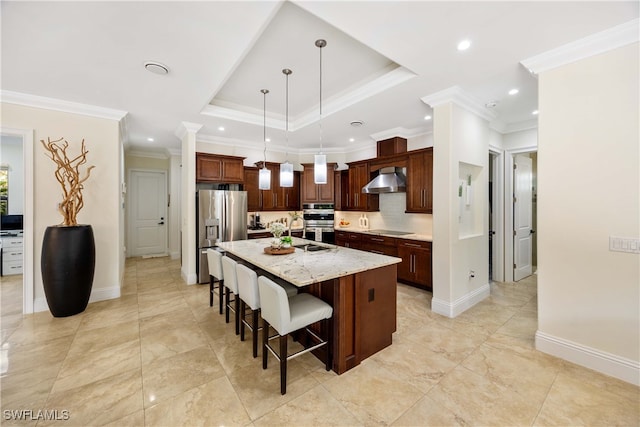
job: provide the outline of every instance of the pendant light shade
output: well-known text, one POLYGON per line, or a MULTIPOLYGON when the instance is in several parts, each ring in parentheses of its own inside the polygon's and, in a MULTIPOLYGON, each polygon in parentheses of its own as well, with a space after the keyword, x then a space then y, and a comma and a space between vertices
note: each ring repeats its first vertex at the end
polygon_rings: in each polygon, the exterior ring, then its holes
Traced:
POLYGON ((322 154, 315 154, 314 157, 314 182, 317 184, 327 184, 327 170, 326 155, 322 154))
POLYGON ((262 89, 261 92, 263 95, 263 124, 264 158, 263 166, 259 173, 259 181, 258 186, 260 190, 269 190, 271 182, 271 172, 266 166, 266 95, 270 91, 266 89, 262 89))
POLYGON ((280 187, 293 187, 293 180, 294 176, 293 165, 287 161, 284 163, 280 164, 280 187))
POLYGON ((322 152, 322 48, 326 46, 326 40, 320 39, 315 41, 315 46, 319 48, 319 105, 320 119, 319 117, 320 153, 314 156, 314 180, 315 184, 327 184, 327 171, 326 156, 322 152))
POLYGON ((294 176, 293 169, 293 165, 288 162, 288 126, 289 122, 288 118, 289 104, 289 77, 292 73, 292 70, 288 69, 283 69, 282 72, 286 77, 286 120, 285 135, 286 145, 285 162, 280 165, 280 187, 293 187, 293 180, 294 176))

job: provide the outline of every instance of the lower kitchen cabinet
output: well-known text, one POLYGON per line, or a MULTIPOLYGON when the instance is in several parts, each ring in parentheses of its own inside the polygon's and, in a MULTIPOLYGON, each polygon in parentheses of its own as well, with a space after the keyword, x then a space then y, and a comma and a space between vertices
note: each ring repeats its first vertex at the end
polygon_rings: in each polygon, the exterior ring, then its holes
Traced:
POLYGON ((363 249, 362 244, 362 233, 358 233, 343 231, 335 231, 335 237, 336 245, 354 249, 363 249))
POLYGON ((398 239, 397 252, 397 256, 402 258, 402 263, 397 266, 398 281, 405 282, 432 291, 432 257, 431 253, 432 243, 424 241, 408 240, 398 239))
POLYGON ((0 275, 8 275, 23 274, 23 237, 6 237, 2 236, 2 263, 0 267, 0 275))
POLYGON ((361 249, 366 251, 384 255, 392 256, 397 257, 397 243, 396 239, 392 237, 374 235, 364 234, 363 233, 362 238, 361 249))

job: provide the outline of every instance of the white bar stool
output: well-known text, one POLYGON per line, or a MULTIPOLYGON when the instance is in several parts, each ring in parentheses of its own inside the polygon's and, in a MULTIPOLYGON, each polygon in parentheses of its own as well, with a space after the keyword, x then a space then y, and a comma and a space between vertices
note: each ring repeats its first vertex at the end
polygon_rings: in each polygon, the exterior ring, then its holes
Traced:
MULTIPOLYGON (((328 321, 332 316, 333 310, 330 305, 318 298, 307 293, 301 293, 289 298, 283 288, 268 278, 261 276, 258 281, 262 306, 261 315, 263 319, 263 369, 267 368, 268 355, 267 350, 273 354, 280 363, 281 394, 285 395, 286 391, 287 361, 291 359, 325 345, 331 341, 331 326, 328 321), (319 342, 289 356, 287 352, 287 338, 289 333, 304 329, 319 342), (278 336, 268 337, 269 325, 273 327, 279 335, 279 350, 278 354, 270 345, 268 340, 277 338, 278 336), (321 328, 327 332, 324 339, 316 335, 308 326, 319 321, 323 322, 321 328)), ((331 370, 332 360, 330 348, 328 348, 325 366, 327 371, 331 370)))
POLYGON ((213 301, 215 282, 219 282, 219 289, 218 293, 219 297, 219 313, 223 314, 223 297, 224 277, 222 269, 222 262, 221 264, 222 254, 218 251, 209 247, 207 250, 207 257, 210 280, 210 308, 213 304, 213 301))
MULTIPOLYGON (((240 320, 240 333, 241 341, 244 341, 245 325, 252 331, 253 351, 253 357, 256 358, 258 353, 258 343, 259 315, 261 308, 261 303, 258 285, 258 278, 256 272, 244 265, 237 263, 236 270, 239 296, 240 300, 239 314, 240 320), (251 311, 251 324, 245 320, 247 304, 251 311)), ((297 288, 287 284, 286 291, 283 284, 281 288, 285 294, 295 295, 297 292, 297 288)))
POLYGON ((225 319, 226 323, 229 323, 230 317, 230 311, 233 311, 235 320, 235 331, 236 335, 239 335, 239 311, 240 299, 238 295, 238 289, 236 269, 237 262, 228 256, 224 256, 221 260, 224 279, 225 303, 225 319), (232 293, 234 296, 232 301, 230 297, 232 293))

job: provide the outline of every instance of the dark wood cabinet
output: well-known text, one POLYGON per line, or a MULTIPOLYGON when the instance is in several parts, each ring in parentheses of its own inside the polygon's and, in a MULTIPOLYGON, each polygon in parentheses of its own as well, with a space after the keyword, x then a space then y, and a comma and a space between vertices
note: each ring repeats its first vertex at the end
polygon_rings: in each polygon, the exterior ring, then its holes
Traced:
POLYGON ((372 235, 368 234, 363 234, 361 240, 361 249, 366 251, 384 255, 393 256, 397 256, 397 244, 396 239, 392 237, 372 235))
POLYGON ((334 203, 334 171, 336 164, 334 163, 327 163, 327 184, 315 184, 314 179, 314 164, 303 164, 304 169, 301 178, 301 198, 302 203, 334 203))
POLYGON ((397 239, 397 256, 402 258, 402 263, 398 265, 397 275, 399 281, 405 282, 432 291, 432 257, 431 253, 432 243, 430 242, 413 240, 397 239))
POLYGON ((433 194, 432 190, 433 184, 433 149, 430 148, 422 150, 411 151, 408 157, 407 174, 407 181, 406 212, 411 213, 432 213, 432 206, 433 194))
POLYGON ((362 249, 362 233, 349 232, 345 231, 338 231, 338 229, 335 233, 335 237, 336 245, 354 249, 362 249))
POLYGON ((244 158, 240 157, 228 156, 204 153, 196 153, 196 182, 201 183, 244 183, 244 169, 243 162, 244 158))
POLYGON ((367 161, 361 161, 359 162, 353 162, 348 164, 349 167, 347 177, 348 183, 341 188, 346 189, 346 196, 343 197, 344 203, 342 207, 343 210, 358 211, 379 211, 379 195, 362 193, 362 188, 371 180, 369 162, 367 161))
POLYGON ((259 174, 259 167, 247 167, 244 172, 245 176, 244 188, 248 194, 248 211, 279 211, 288 210, 295 211, 300 210, 300 172, 294 170, 294 183, 293 187, 279 187, 279 164, 273 163, 267 163, 266 166, 271 172, 271 188, 268 190, 259 190, 258 186, 259 174))

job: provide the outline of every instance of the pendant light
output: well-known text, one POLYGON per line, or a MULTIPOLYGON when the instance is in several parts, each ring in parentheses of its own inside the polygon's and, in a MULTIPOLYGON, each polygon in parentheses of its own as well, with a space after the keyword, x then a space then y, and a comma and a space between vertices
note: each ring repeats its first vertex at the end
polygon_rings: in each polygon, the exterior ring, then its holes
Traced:
POLYGON ((320 117, 319 121, 320 137, 320 152, 314 156, 314 182, 317 184, 327 184, 327 169, 326 156, 322 152, 322 50, 326 45, 326 41, 322 39, 317 39, 314 45, 319 48, 319 71, 319 107, 320 117))
POLYGON ((288 69, 283 69, 282 72, 286 77, 286 120, 285 139, 286 143, 285 162, 280 165, 280 187, 293 187, 293 179, 294 175, 293 170, 293 164, 288 162, 288 149, 289 143, 288 136, 289 122, 288 118, 289 106, 289 77, 292 73, 292 70, 288 69))
POLYGON ((266 89, 262 89, 261 92, 263 95, 263 124, 264 156, 264 161, 262 169, 260 169, 259 174, 259 184, 258 186, 260 190, 269 190, 271 181, 271 172, 266 166, 266 96, 270 91, 266 89))

